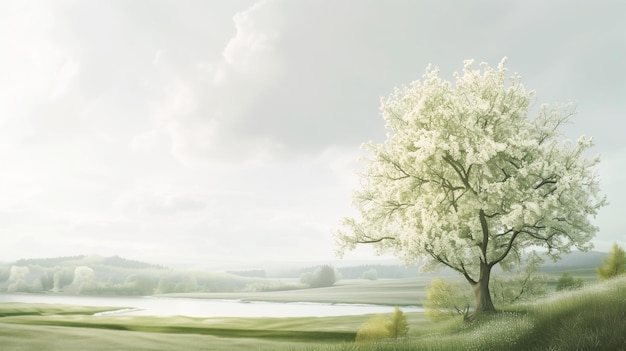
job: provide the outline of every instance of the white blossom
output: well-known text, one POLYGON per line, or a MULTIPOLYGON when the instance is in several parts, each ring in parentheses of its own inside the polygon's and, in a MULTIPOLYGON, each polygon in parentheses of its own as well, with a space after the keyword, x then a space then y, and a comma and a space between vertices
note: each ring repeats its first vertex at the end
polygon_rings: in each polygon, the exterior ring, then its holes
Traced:
POLYGON ((518 75, 507 77, 504 60, 494 69, 483 63, 480 70, 473 69, 473 61, 467 60, 461 73, 456 73, 454 84, 441 80, 438 69, 429 67, 421 80, 406 87, 395 89, 391 96, 382 100, 381 110, 388 132, 387 140, 381 144, 368 143, 365 147, 371 154, 365 161, 368 167, 362 176, 362 187, 355 192, 354 203, 361 215, 345 220, 336 235, 340 253, 354 248, 357 243, 373 243, 380 252, 391 251, 410 264, 422 259, 429 259, 450 267, 478 281, 477 268, 481 262, 491 267, 501 261, 511 252, 519 252, 529 246, 545 246, 555 255, 575 248, 586 249, 597 228, 589 221, 606 202, 600 195, 595 169, 600 159, 585 159, 582 154, 592 146, 591 138, 580 137, 574 144, 560 140, 559 128, 573 115, 572 107, 542 105, 535 116, 529 117, 530 109, 535 99, 535 92, 525 90, 518 75))

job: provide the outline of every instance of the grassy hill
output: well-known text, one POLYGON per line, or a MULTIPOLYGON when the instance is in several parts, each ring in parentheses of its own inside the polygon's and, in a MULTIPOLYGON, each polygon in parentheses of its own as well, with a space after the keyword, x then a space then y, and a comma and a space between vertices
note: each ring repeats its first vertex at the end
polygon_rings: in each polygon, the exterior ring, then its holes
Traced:
POLYGON ((116 255, 108 257, 98 256, 97 255, 91 256, 79 255, 77 256, 70 256, 50 258, 39 258, 21 259, 15 262, 15 265, 22 266, 37 265, 43 267, 51 268, 59 266, 67 266, 71 267, 80 266, 88 266, 95 265, 107 267, 114 267, 130 269, 165 269, 165 267, 158 265, 120 257, 116 255))
POLYGON ((511 306, 505 310, 484 316, 478 321, 469 325, 462 323, 450 326, 445 325, 423 333, 417 340, 408 340, 403 347, 390 346, 376 348, 376 350, 459 350, 600 350, 626 350, 626 276, 603 283, 597 283, 579 291, 554 294, 535 302, 511 306))

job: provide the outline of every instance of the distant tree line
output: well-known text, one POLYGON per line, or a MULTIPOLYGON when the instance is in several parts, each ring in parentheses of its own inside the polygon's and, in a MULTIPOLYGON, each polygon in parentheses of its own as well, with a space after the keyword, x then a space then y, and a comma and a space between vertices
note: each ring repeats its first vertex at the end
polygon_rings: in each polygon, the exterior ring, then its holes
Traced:
POLYGON ((150 269, 148 268, 157 269, 168 269, 160 265, 151 264, 135 260, 127 259, 114 255, 116 256, 106 257, 102 262, 103 265, 126 268, 135 269, 150 269))
POLYGON ((88 256, 83 255, 38 259, 23 259, 7 265, 0 265, 0 292, 15 292, 38 293, 47 292, 71 294, 108 295, 144 295, 193 292, 227 292, 242 291, 250 284, 265 280, 261 278, 246 277, 225 273, 171 270, 160 266, 114 256, 110 257, 88 256))
POLYGON ((266 274, 265 270, 261 269, 252 269, 248 270, 241 270, 227 271, 227 273, 239 276, 246 277, 266 278, 266 274))
MULTIPOLYGON (((362 265, 359 265, 343 267, 334 267, 341 279, 371 279, 374 275, 375 270, 376 279, 391 279, 408 278, 422 276, 424 274, 419 272, 419 267, 406 267, 402 265, 391 265, 369 264, 362 265)), ((271 271, 267 272, 267 277, 298 278, 307 272, 313 272, 318 266, 309 266, 304 268, 284 269, 277 271, 271 271)))

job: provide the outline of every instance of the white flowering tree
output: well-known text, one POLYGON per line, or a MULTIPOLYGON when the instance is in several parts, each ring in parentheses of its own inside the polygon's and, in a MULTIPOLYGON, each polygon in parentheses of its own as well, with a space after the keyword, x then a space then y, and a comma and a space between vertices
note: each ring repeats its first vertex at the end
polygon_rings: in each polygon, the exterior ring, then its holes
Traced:
POLYGON ((590 240, 598 229, 588 220, 607 202, 600 195, 595 170, 600 158, 587 159, 582 155, 592 144, 591 139, 581 137, 574 143, 560 140, 559 128, 568 121, 573 112, 571 108, 542 106, 530 117, 535 92, 525 90, 516 74, 508 78, 503 60, 495 69, 483 63, 480 70, 474 70, 472 61, 466 61, 462 73, 455 73, 456 84, 440 79, 438 69, 429 67, 422 80, 397 90, 388 98, 382 100, 382 114, 388 130, 387 140, 381 144, 368 143, 364 146, 369 152, 360 187, 354 194, 354 204, 360 213, 356 218, 344 218, 341 228, 335 233, 340 255, 361 243, 374 244, 379 253, 390 251, 410 265, 425 258, 427 267, 446 266, 460 273, 473 288, 476 301, 474 316, 494 309, 489 289, 490 276, 493 266, 500 264, 505 270, 519 261, 523 248, 545 246, 554 259, 575 247, 584 251, 591 247, 590 240))

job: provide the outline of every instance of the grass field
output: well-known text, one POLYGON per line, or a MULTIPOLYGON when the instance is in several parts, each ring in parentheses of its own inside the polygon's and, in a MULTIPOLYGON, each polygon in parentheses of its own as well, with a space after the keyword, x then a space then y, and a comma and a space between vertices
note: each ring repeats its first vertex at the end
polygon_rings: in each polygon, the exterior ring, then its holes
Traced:
MULTIPOLYGON (((626 277, 603 283, 589 283, 584 290, 555 294, 536 302, 511 306, 500 312, 484 315, 477 321, 471 324, 452 318, 434 323, 429 321, 420 313, 408 313, 410 329, 409 336, 399 341, 362 344, 353 342, 358 328, 370 316, 353 316, 314 318, 241 318, 131 317, 119 315, 92 316, 103 308, 49 305, 0 304, 0 350, 49 350, 53 351, 94 350, 336 350, 586 350, 626 350, 626 277)), ((415 294, 414 280, 371 282, 366 289, 356 283, 343 285, 346 300, 349 292, 361 291, 354 299, 379 303, 387 293, 394 301, 412 304, 415 298, 408 298, 411 292, 415 294)), ((329 298, 331 294, 328 290, 319 289, 321 299, 329 298)), ((278 299, 280 294, 271 297, 278 299)), ((294 298, 299 296, 286 294, 294 298)))
MULTIPOLYGON (((102 316, 94 317, 89 314, 101 311, 98 307, 91 310, 87 307, 72 307, 78 314, 66 313, 63 306, 56 306, 13 304, 0 305, 0 314, 5 316, 0 319, 0 345, 2 350, 160 350, 270 350, 299 348, 313 344, 322 347, 352 342, 360 325, 369 316, 350 316, 317 318, 313 317, 291 318, 211 318, 169 317, 165 318, 151 317, 102 316), (57 314, 60 310, 64 314, 57 314)), ((413 314, 410 321, 415 325, 426 323, 421 314, 413 314)))
POLYGON ((193 293, 167 294, 162 296, 175 297, 218 299, 227 299, 276 302, 299 302, 342 303, 372 304, 398 306, 421 306, 425 296, 426 287, 430 284, 431 278, 425 277, 421 278, 414 278, 383 280, 343 280, 330 287, 324 288, 263 292, 227 293, 193 293))

